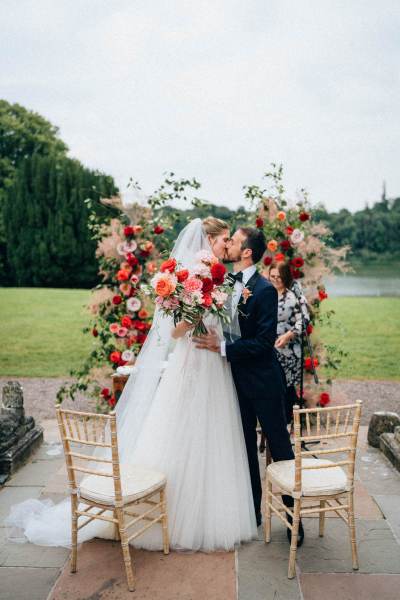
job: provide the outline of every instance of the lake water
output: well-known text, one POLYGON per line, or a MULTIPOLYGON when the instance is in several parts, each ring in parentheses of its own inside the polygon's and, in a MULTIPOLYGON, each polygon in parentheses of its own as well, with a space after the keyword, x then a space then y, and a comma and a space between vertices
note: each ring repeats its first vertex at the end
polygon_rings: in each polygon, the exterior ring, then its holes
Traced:
POLYGON ((373 275, 352 273, 338 276, 332 279, 328 279, 325 283, 328 294, 333 297, 348 296, 367 296, 400 297, 400 272, 393 272, 391 276, 386 275, 378 276, 375 272, 373 275))

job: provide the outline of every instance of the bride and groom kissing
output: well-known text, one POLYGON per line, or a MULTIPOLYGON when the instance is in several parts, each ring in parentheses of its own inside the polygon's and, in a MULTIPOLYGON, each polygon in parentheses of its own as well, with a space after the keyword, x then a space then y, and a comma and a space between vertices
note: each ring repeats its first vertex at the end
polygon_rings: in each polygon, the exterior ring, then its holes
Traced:
MULTIPOLYGON (((212 252, 218 259, 233 264, 233 272, 228 276, 233 288, 227 308, 238 324, 237 336, 224 335, 223 326, 219 318, 210 313, 203 321, 209 333, 194 337, 191 324, 182 321, 177 324, 156 309, 152 327, 116 407, 120 462, 156 469, 166 474, 170 544, 173 549, 197 551, 232 550, 237 544, 257 538, 257 528, 261 523, 261 507, 262 493, 257 444, 257 420, 266 434, 273 461, 294 459, 284 411, 285 379, 274 350, 277 327, 277 293, 274 287, 258 273, 256 266, 263 256, 266 244, 263 232, 253 228, 239 228, 231 237, 228 224, 220 219, 210 217, 191 221, 180 233, 170 255, 186 269, 193 268, 200 251, 212 252)), ((45 506, 30 517, 23 505, 25 535, 31 542, 46 545, 70 545, 70 505, 68 499, 53 507, 45 506)), ((162 549, 162 531, 153 527, 133 542, 134 546, 151 550, 162 549)), ((80 531, 79 542, 96 537, 110 538, 114 533, 107 523, 95 521, 80 531)), ((283 495, 282 500, 288 507, 293 505, 292 497, 283 495)), ((302 542, 304 530, 300 527, 298 544, 302 542)))

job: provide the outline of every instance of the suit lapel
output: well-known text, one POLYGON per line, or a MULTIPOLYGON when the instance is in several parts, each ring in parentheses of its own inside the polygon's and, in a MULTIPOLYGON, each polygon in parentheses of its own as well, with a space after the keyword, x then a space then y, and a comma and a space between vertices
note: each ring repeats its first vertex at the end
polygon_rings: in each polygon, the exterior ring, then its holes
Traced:
MULTIPOLYGON (((243 295, 241 295, 238 305, 239 317, 248 315, 248 305, 251 300, 251 295, 246 302, 243 302, 243 295)), ((252 276, 244 287, 248 289, 253 295, 254 288, 260 275, 257 270, 252 276)))

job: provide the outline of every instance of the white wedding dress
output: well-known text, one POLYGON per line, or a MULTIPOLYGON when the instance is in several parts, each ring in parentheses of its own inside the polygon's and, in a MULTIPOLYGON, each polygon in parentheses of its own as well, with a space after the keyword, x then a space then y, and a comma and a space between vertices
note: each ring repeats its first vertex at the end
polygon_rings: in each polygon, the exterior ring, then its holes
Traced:
MULTIPOLYGON (((239 543, 257 538, 257 531, 247 457, 236 391, 228 362, 217 353, 196 348, 189 334, 173 343, 171 336, 172 324, 168 319, 156 315, 151 336, 138 359, 138 375, 130 377, 117 406, 120 461, 155 469, 166 474, 170 544, 173 549, 197 551, 231 550, 239 543)), ((22 528, 27 539, 34 543, 44 545, 70 545, 70 505, 67 499, 57 505, 49 506, 38 501, 28 501, 14 507, 7 524, 22 528)), ((203 233, 200 220, 196 219, 185 228, 174 249, 174 255, 186 266, 191 266, 196 251, 207 248, 208 244, 203 233)), ((161 526, 151 528, 133 542, 133 546, 152 550, 162 549, 161 526)), ((96 537, 112 538, 112 528, 102 521, 94 521, 81 530, 78 540, 83 541, 96 537)), ((215 317, 209 316, 204 323, 222 332, 221 325, 215 317)))

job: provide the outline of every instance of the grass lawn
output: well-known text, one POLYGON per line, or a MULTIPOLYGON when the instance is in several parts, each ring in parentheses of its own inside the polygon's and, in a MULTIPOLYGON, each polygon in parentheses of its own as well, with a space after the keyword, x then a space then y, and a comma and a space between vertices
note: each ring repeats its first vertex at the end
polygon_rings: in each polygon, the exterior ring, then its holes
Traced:
POLYGON ((327 344, 335 344, 348 352, 348 357, 344 358, 338 372, 331 375, 337 378, 360 379, 383 379, 400 380, 400 298, 366 297, 345 297, 329 299, 322 304, 324 310, 334 309, 336 314, 333 318, 335 325, 322 328, 321 337, 327 344))
MULTIPOLYGON (((0 293, 0 327, 2 343, 0 349, 0 376, 48 377, 66 376, 71 368, 78 367, 87 354, 93 342, 93 338, 82 334, 80 329, 87 324, 88 316, 85 308, 91 293, 87 290, 23 288, 1 288, 0 293)), ((321 335, 326 342, 338 345, 350 353, 334 376, 340 378, 385 379, 400 379, 400 298, 369 298, 336 298, 323 302, 323 308, 336 310, 335 326, 322 328, 321 335)))
POLYGON ((52 377, 68 375, 70 369, 79 367, 92 345, 94 338, 82 334, 81 329, 88 323, 89 317, 86 307, 90 297, 90 290, 64 289, 17 288, 1 288, 0 293, 0 329, 2 342, 0 348, 0 376, 52 377))

